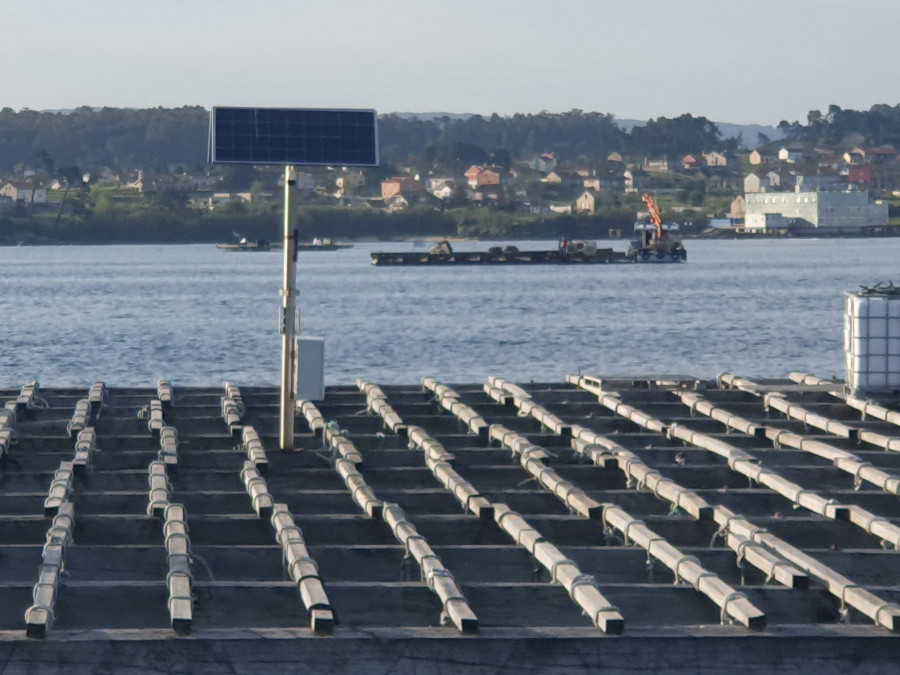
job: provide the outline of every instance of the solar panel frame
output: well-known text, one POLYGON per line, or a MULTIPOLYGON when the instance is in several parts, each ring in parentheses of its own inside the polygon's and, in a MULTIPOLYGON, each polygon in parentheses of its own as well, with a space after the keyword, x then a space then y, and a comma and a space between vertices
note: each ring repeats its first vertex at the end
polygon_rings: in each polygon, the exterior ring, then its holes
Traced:
POLYGON ((209 163, 234 163, 238 164, 376 166, 379 162, 378 143, 377 113, 370 109, 311 109, 232 107, 213 107, 210 113, 209 142, 209 163))

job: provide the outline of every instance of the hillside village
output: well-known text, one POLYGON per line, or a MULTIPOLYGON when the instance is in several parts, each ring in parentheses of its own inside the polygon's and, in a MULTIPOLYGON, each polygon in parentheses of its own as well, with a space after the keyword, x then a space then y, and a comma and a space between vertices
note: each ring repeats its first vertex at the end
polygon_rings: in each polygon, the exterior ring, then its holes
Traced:
MULTIPOLYGON (((771 146, 745 153, 708 150, 678 157, 654 156, 627 158, 614 151, 601 163, 578 162, 549 152, 500 164, 474 164, 460 174, 410 166, 397 168, 397 175, 379 176, 376 171, 326 167, 301 172, 297 183, 302 202, 393 213, 416 207, 443 210, 450 208, 489 208, 515 214, 602 214, 604 210, 637 204, 627 196, 647 192, 666 200, 667 217, 678 219, 680 214, 711 227, 746 233, 833 228, 849 232, 876 232, 889 226, 889 199, 900 192, 900 153, 892 146, 854 146, 845 151, 789 145, 771 146)), ((45 171, 23 168, 20 175, 0 180, 0 214, 16 215, 33 209, 56 208, 74 188, 136 198, 164 196, 195 209, 212 210, 281 199, 280 171, 259 167, 254 183, 241 190, 224 190, 224 177, 208 167, 204 173, 170 173, 140 170, 126 177, 106 170, 79 178, 55 176, 45 171)))

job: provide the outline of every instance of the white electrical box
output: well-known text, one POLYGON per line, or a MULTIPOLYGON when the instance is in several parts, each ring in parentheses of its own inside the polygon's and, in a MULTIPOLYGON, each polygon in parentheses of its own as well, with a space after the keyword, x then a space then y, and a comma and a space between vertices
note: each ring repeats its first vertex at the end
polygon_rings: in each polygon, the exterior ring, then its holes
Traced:
POLYGON ((316 337, 296 337, 295 342, 295 359, 294 363, 295 387, 295 400, 303 400, 320 401, 324 399, 325 390, 324 377, 324 339, 316 337))
POLYGON ((900 391, 900 293, 894 293, 894 286, 883 289, 875 288, 846 294, 844 325, 844 338, 846 373, 846 388, 850 394, 858 394, 900 391))

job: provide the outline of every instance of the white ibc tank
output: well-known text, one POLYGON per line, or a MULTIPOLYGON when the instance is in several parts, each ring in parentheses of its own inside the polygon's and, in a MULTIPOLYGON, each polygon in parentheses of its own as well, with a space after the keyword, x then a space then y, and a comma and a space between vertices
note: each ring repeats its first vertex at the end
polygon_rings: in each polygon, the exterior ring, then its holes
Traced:
POLYGON ((844 338, 846 369, 846 387, 849 392, 855 394, 900 391, 900 287, 878 286, 846 294, 844 326, 844 338))

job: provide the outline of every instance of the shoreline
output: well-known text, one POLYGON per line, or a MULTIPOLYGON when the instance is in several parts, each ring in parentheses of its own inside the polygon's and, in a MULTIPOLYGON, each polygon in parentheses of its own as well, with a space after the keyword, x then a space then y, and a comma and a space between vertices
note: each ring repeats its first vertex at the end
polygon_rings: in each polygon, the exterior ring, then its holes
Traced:
MULTIPOLYGON (((891 239, 900 237, 900 226, 878 233, 831 232, 826 229, 795 233, 743 233, 726 231, 722 232, 706 232, 694 234, 682 234, 684 240, 763 240, 832 239, 891 239)), ((467 237, 445 237, 438 235, 427 235, 420 238, 414 237, 383 238, 377 239, 364 238, 356 239, 350 237, 343 239, 338 243, 364 244, 369 243, 432 243, 442 241, 453 243, 494 243, 532 241, 555 241, 558 237, 505 237, 489 238, 467 237)), ((199 241, 119 241, 97 242, 6 242, 0 241, 0 248, 86 246, 171 246, 190 245, 215 246, 217 242, 199 241)), ((594 237, 584 237, 584 239, 594 241, 629 241, 627 237, 612 238, 594 237)), ((271 250, 280 250, 277 246, 271 250)))

